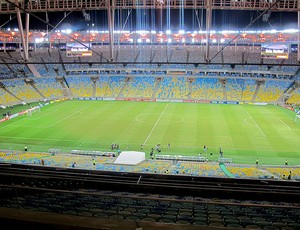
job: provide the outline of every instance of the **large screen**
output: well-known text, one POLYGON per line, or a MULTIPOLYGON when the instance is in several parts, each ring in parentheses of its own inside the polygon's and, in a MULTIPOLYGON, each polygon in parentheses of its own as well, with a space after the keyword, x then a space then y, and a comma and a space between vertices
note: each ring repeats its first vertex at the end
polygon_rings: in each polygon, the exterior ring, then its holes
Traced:
POLYGON ((268 44, 262 44, 261 49, 261 56, 262 58, 277 59, 288 59, 289 55, 289 48, 287 44, 277 43, 270 43, 268 44))
POLYGON ((81 43, 67 43, 66 46, 66 56, 69 57, 77 57, 92 56, 92 52, 89 47, 91 46, 87 43, 79 44, 81 43))

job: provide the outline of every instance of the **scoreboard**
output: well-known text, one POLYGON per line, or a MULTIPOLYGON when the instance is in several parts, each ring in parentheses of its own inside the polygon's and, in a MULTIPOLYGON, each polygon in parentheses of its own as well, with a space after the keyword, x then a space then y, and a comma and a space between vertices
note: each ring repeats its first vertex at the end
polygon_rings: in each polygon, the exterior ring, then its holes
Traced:
POLYGON ((92 56, 92 51, 90 49, 90 44, 88 43, 82 43, 84 44, 76 43, 67 43, 66 46, 66 56, 69 57, 81 57, 92 56))
POLYGON ((287 44, 279 43, 270 43, 268 44, 262 44, 261 47, 261 56, 262 58, 273 59, 288 59, 289 55, 289 47, 287 44))

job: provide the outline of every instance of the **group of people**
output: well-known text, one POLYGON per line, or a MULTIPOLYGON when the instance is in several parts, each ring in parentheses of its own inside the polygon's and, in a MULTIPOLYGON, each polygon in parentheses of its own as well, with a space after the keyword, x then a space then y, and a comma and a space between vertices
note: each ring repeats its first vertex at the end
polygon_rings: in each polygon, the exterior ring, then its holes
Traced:
MULTIPOLYGON (((203 148, 204 153, 206 156, 207 159, 208 149, 208 148, 205 144, 203 148)), ((220 146, 218 150, 219 152, 220 158, 223 158, 223 153, 224 153, 221 147, 220 146)), ((200 152, 198 156, 201 156, 201 154, 200 152)), ((212 153, 209 154, 212 155, 212 153)))
POLYGON ((119 150, 119 144, 116 144, 112 143, 111 146, 111 150, 119 150))

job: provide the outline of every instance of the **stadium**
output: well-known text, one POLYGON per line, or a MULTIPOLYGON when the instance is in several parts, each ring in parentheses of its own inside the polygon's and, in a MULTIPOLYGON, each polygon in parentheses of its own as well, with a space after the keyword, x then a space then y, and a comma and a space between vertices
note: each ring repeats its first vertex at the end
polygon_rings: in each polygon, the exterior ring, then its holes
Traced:
POLYGON ((0 105, 1 109, 0 128, 0 219, 6 229, 243 229, 300 229, 299 187, 300 173, 300 53, 299 49, 300 25, 299 18, 300 2, 295 0, 207 0, 158 0, 130 1, 125 0, 55 1, 15 1, 5 0, 0 2, 0 105))

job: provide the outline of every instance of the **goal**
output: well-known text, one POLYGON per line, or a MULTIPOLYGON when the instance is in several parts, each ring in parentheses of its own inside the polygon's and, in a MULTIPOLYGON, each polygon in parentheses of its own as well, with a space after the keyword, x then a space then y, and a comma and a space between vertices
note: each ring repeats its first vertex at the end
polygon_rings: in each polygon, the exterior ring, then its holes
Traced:
POLYGON ((27 116, 32 116, 34 113, 41 112, 41 110, 39 106, 36 106, 32 108, 27 111, 27 116))

